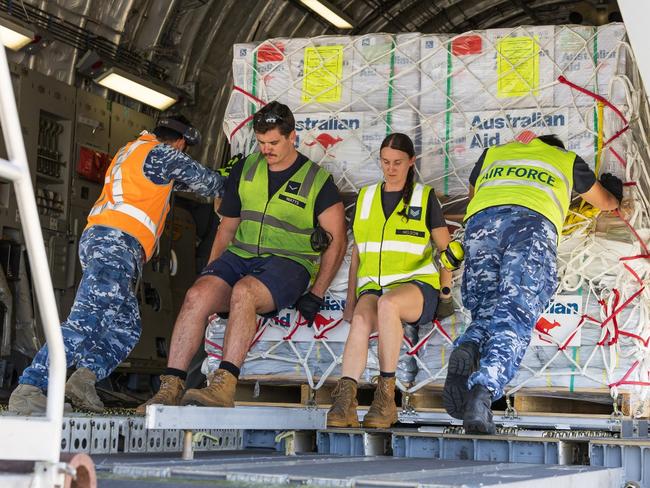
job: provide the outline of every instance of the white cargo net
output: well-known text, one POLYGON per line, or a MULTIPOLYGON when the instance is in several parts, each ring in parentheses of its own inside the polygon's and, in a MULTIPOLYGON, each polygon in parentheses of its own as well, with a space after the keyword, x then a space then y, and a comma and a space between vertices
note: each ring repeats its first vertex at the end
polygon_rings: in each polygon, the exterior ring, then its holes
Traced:
MULTIPOLYGON (((447 214, 459 213, 455 205, 467 196, 469 172, 485 147, 508 142, 524 130, 560 136, 567 148, 579 154, 598 175, 609 171, 626 181, 623 214, 605 216, 575 200, 559 250, 560 297, 536 329, 535 338, 508 393, 527 387, 608 388, 615 398, 620 390, 633 391, 643 400, 649 392, 650 378, 647 281, 649 272, 648 179, 648 105, 622 23, 599 26, 541 26, 475 31, 456 36, 410 33, 300 39, 272 39, 259 44, 234 45, 233 75, 234 87, 224 120, 224 129, 231 141, 233 152, 249 154, 256 149, 251 117, 264 104, 276 99, 295 111, 298 150, 330 171, 342 192, 354 192, 381 179, 378 157, 380 142, 390 132, 404 132, 414 140, 418 157, 416 165, 418 179, 434 188, 447 214)), ((305 329, 296 311, 285 311, 273 319, 260 319, 259 330, 242 372, 244 376, 272 375, 303 379, 316 389, 339 374, 345 332, 335 337, 345 296, 346 270, 342 270, 328 297, 329 311, 321 314, 314 329, 305 329)), ((463 332, 470 319, 460 304, 454 317, 406 332, 398 372, 399 388, 412 393, 428 385, 442 385, 452 341, 463 332)), ((223 325, 216 321, 208 330, 206 346, 212 357, 208 370, 217 364, 223 325)), ((366 379, 377 369, 376 355, 371 351, 366 379)), ((458 271, 454 288, 456 303, 460 303, 458 271)))

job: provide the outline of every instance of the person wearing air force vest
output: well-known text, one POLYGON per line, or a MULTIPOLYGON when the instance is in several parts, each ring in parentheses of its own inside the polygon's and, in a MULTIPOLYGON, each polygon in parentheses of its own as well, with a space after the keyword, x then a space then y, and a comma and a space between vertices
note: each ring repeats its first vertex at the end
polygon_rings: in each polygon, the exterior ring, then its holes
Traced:
POLYGON ((233 166, 219 211, 222 217, 208 265, 186 296, 174 328, 167 369, 161 377, 161 387, 156 395, 137 409, 144 415, 147 405, 156 404, 172 405, 185 404, 219 407, 233 407, 239 373, 256 330, 256 313, 267 315, 294 304, 310 325, 323 302, 324 295, 344 256, 347 243, 343 203, 330 174, 295 150, 295 120, 288 106, 272 101, 256 113, 253 120, 253 127, 260 151, 252 154, 233 166), (218 369, 209 374, 207 388, 184 390, 186 373, 192 358, 202 343, 208 319, 211 314, 229 312, 223 347, 223 358, 218 369))
POLYGON ((550 302, 557 286, 556 250, 573 191, 581 195, 585 201, 603 210, 616 210, 622 198, 622 181, 609 173, 602 175, 599 181, 584 161, 573 152, 565 150, 561 141, 554 135, 539 136, 527 131, 512 142, 487 149, 476 164, 470 176, 470 199, 465 217, 465 265, 461 292, 464 306, 471 312, 471 324, 456 341, 448 363, 448 372, 443 393, 443 403, 449 415, 462 420, 467 433, 490 434, 495 432, 490 403, 503 395, 504 388, 515 375, 528 346, 537 320, 550 302))
POLYGON ((434 254, 432 239, 440 251, 447 249, 450 237, 438 200, 430 187, 414 182, 415 151, 411 139, 403 134, 395 133, 386 137, 380 148, 380 161, 384 176, 383 182, 363 188, 358 195, 353 226, 355 244, 349 274, 347 303, 344 317, 352 322, 343 355, 342 376, 333 393, 333 404, 328 414, 327 423, 329 427, 358 427, 357 410, 357 382, 366 367, 370 334, 377 331, 380 373, 372 404, 363 421, 364 428, 386 428, 397 422, 397 408, 395 402, 395 377, 403 334, 402 322, 418 325, 432 322, 437 309, 441 288, 445 299, 451 300, 451 272, 444 269, 439 274, 433 259, 434 254))
MULTIPOLYGON (((128 355, 138 341, 141 331, 138 305, 134 286, 144 263, 152 257, 164 227, 172 190, 193 191, 208 197, 214 197, 221 193, 225 184, 225 178, 207 169, 184 153, 186 147, 200 143, 200 134, 183 115, 162 118, 152 133, 144 132, 136 139, 119 150, 106 172, 102 193, 90 212, 87 226, 79 240, 79 255, 83 273, 70 314, 61 325, 68 367, 76 366, 76 370, 66 384, 65 395, 76 407, 97 412, 103 411, 103 405, 95 389, 95 382, 107 377, 128 355)), ((21 414, 38 414, 45 411, 48 374, 48 349, 45 345, 36 355, 31 365, 23 373, 9 401, 9 411, 21 414)))

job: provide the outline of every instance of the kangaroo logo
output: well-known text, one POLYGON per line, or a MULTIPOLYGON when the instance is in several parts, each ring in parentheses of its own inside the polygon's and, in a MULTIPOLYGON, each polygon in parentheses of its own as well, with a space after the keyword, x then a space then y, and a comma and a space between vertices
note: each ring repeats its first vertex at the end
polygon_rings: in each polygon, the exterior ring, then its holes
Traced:
POLYGON ((320 329, 329 325, 335 321, 335 319, 330 317, 325 317, 319 313, 315 316, 315 320, 316 330, 320 329))
POLYGON ((538 333, 539 339, 546 342, 551 343, 551 342, 544 338, 543 335, 550 335, 550 331, 562 325, 556 321, 551 322, 545 318, 541 317, 536 324, 535 328, 538 333))
POLYGON ((328 153, 328 150, 343 140, 342 138, 338 137, 334 137, 327 133, 320 133, 311 143, 305 143, 306 146, 311 147, 318 144, 323 148, 326 154, 328 153))

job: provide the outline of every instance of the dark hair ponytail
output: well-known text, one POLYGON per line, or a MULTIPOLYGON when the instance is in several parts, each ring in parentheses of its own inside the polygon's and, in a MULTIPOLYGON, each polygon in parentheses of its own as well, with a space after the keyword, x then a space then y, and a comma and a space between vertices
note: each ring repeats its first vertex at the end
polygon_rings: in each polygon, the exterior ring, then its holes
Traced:
POLYGON ((404 187, 402 193, 403 208, 397 213, 408 221, 408 209, 412 195, 414 187, 414 179, 415 175, 414 166, 413 164, 409 169, 404 187))
MULTIPOLYGON (((387 147, 404 152, 409 156, 409 159, 415 157, 415 151, 413 143, 408 135, 401 133, 394 133, 387 136, 383 141, 381 145, 380 150, 387 147)), ((413 191, 415 182, 415 177, 414 164, 409 169, 404 187, 402 193, 403 208, 397 213, 408 221, 408 208, 413 191)))

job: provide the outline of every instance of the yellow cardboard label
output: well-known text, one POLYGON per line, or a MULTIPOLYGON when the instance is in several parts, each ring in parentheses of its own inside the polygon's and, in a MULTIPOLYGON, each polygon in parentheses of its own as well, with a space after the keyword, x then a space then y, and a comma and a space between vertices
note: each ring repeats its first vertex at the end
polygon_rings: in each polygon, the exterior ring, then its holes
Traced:
POLYGON ((507 37, 497 42, 497 72, 498 76, 497 87, 497 98, 504 98, 525 96, 529 94, 538 95, 539 85, 539 66, 540 48, 536 38, 530 37, 507 37))
POLYGON ((342 94, 342 87, 341 82, 343 71, 343 51, 344 47, 341 45, 331 46, 307 47, 304 52, 304 68, 302 98, 302 102, 308 103, 313 102, 331 103, 340 101, 342 94))

